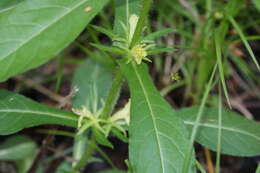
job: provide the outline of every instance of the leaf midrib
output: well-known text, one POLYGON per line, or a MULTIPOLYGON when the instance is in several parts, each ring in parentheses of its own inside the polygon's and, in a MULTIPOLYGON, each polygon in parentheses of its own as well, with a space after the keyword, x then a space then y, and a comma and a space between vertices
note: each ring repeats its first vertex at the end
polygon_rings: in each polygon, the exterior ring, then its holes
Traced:
POLYGON ((77 122, 77 118, 70 117, 68 116, 63 116, 60 114, 56 114, 48 112, 34 111, 27 110, 11 109, 4 109, 0 110, 0 112, 9 113, 21 113, 34 114, 47 115, 52 117, 61 118, 69 120, 72 120, 77 122))
POLYGON ((47 25, 44 26, 46 27, 41 27, 43 28, 38 31, 40 32, 37 32, 30 37, 24 41, 20 43, 20 45, 16 47, 13 51, 10 51, 7 55, 6 54, 4 58, 0 59, 0 61, 4 60, 5 59, 11 55, 16 52, 22 47, 32 40, 36 37, 38 36, 54 24, 60 21, 61 19, 69 14, 79 7, 88 0, 82 0, 82 1, 75 5, 74 7, 70 8, 69 9, 71 10, 66 10, 64 14, 59 16, 59 17, 56 18, 47 25))
MULTIPOLYGON (((256 136, 255 135, 242 130, 237 129, 224 126, 221 126, 221 129, 224 130, 238 133, 250 136, 254 138, 259 141, 260 141, 260 137, 256 136)), ((214 128, 218 129, 219 127, 215 125, 206 123, 199 123, 198 125, 203 127, 203 126, 205 127, 214 128)), ((184 123, 190 125, 195 125, 195 122, 191 121, 188 121, 184 120, 184 123)))
POLYGON ((149 109, 153 124, 155 132, 156 139, 157 143, 158 150, 159 150, 161 167, 162 169, 162 173, 164 173, 165 172, 164 167, 163 155, 161 149, 161 144, 159 138, 158 129, 156 125, 155 117, 153 116, 155 116, 150 102, 149 99, 148 95, 146 91, 142 80, 139 73, 138 72, 136 68, 135 64, 132 64, 132 65, 134 69, 134 71, 138 79, 138 83, 139 82, 142 89, 143 93, 145 97, 145 102, 146 100, 149 109))

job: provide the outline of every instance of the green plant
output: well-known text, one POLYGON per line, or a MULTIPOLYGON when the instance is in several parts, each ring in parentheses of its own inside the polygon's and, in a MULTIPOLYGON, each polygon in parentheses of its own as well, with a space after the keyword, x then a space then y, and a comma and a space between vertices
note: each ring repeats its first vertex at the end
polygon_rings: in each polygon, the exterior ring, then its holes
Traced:
POLYGON ((11 161, 15 161, 18 171, 19 172, 23 173, 27 172, 31 165, 36 155, 36 150, 37 148, 35 142, 28 137, 26 136, 20 135, 16 135, 18 136, 13 136, 4 141, 0 146, 0 160, 11 161))
MULTIPOLYGON (((91 25, 88 29, 93 41, 92 48, 84 46, 80 40, 75 45, 92 58, 83 61, 76 71, 72 83, 72 112, 66 111, 41 104, 16 93, 4 90, 0 90, 0 135, 6 135, 15 133, 25 128, 46 124, 53 124, 64 125, 75 129, 75 133, 57 130, 41 132, 72 137, 74 141, 72 155, 75 160, 72 164, 65 163, 59 170, 67 172, 80 172, 90 162, 96 159, 92 154, 96 151, 117 171, 114 164, 98 145, 102 145, 113 148, 113 144, 109 141, 109 136, 114 136, 123 141, 129 143, 129 161, 126 161, 128 168, 128 172, 139 173, 193 173, 198 169, 204 171, 195 157, 194 145, 195 141, 212 150, 217 152, 216 172, 220 172, 220 153, 238 156, 254 156, 260 154, 260 126, 258 122, 244 118, 233 111, 222 107, 222 91, 228 104, 232 106, 228 93, 228 88, 225 80, 234 71, 229 63, 228 58, 232 59, 237 66, 249 66, 243 61, 237 60, 228 47, 234 39, 228 35, 228 28, 233 27, 237 32, 259 71, 259 65, 245 35, 235 19, 244 2, 231 1, 224 5, 223 9, 212 10, 212 0, 207 0, 207 7, 205 17, 205 22, 201 22, 197 15, 198 11, 194 6, 191 14, 186 11, 178 11, 181 15, 180 24, 173 29, 169 28, 152 32, 148 20, 148 14, 152 4, 152 0, 115 0, 112 5, 115 9, 115 20, 113 28, 91 25), (153 61, 159 72, 161 68, 162 60, 156 57, 164 52, 171 53, 176 47, 165 47, 158 41, 164 34, 180 33, 183 39, 194 58, 185 64, 177 60, 182 77, 175 69, 166 75, 166 79, 173 79, 174 83, 160 92, 155 86, 149 73, 147 64, 153 61), (190 98, 195 106, 181 109, 175 109, 162 97, 173 89, 184 84, 188 85, 184 98, 190 98), (123 108, 118 110, 115 108, 125 78, 130 90, 130 98, 123 108), (198 30, 199 39, 182 30, 186 27, 184 17, 189 19, 198 30), (110 46, 102 44, 94 33, 96 31, 105 35, 110 39, 110 46), (216 95, 209 92, 216 88, 220 91, 216 95), (194 41, 199 46, 193 46, 194 41), (194 78, 198 81, 193 84, 194 78)), ((94 16, 101 12, 101 20, 106 20, 101 11, 104 6, 108 4, 109 0, 25 0, 16 2, 4 1, 0 5, 0 81, 4 81, 11 77, 43 64, 71 43, 84 29, 94 16)), ((256 73, 248 68, 241 73, 249 76, 249 87, 259 84, 256 73)), ((167 5, 177 10, 179 6, 167 0, 158 5, 159 18, 165 19, 165 13, 160 6, 167 5)), ((56 90, 60 87, 60 82, 56 83, 56 90)), ((57 81, 62 80, 58 73, 57 81)), ((61 103, 66 104, 66 98, 61 103)))

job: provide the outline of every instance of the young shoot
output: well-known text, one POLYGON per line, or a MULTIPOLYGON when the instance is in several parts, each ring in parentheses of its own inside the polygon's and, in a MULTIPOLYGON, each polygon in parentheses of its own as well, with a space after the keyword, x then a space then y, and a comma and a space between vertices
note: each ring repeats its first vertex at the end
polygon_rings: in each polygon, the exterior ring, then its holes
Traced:
MULTIPOLYGON (((103 45, 91 44, 95 47, 104 51, 107 51, 115 53, 127 58, 127 63, 133 62, 139 65, 140 64, 144 61, 153 62, 147 56, 156 54, 153 52, 161 53, 170 50, 167 48, 162 48, 156 47, 154 40, 146 38, 154 38, 154 33, 152 33, 142 37, 139 42, 138 42, 134 45, 131 46, 132 41, 137 25, 139 18, 140 17, 135 14, 131 14, 129 18, 127 25, 125 25, 122 21, 121 24, 124 31, 124 35, 118 35, 112 31, 98 26, 93 26, 96 30, 106 35, 112 40, 113 44, 112 46, 105 46, 103 45)), ((159 37, 162 34, 158 34, 159 37)), ((143 28, 144 32, 145 28, 143 28)))

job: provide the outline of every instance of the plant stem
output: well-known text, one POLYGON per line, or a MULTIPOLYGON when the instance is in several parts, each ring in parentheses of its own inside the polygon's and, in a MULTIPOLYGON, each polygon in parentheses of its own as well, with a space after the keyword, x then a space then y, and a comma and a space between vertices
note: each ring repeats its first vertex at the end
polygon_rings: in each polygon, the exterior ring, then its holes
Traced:
POLYGON ((207 17, 209 17, 211 12, 212 12, 212 0, 206 0, 206 6, 207 12, 206 13, 207 17))
POLYGON ((112 111, 115 103, 118 97, 120 91, 121 85, 123 78, 122 72, 118 69, 116 72, 114 81, 113 82, 111 88, 109 92, 109 94, 105 102, 105 105, 100 115, 100 118, 104 118, 104 119, 108 118, 112 111))
MULTIPOLYGON (((86 136, 86 133, 83 133, 79 135, 76 135, 74 139, 73 150, 73 158, 76 160, 80 160, 83 156, 83 152, 86 150, 87 146, 87 140, 88 140, 86 136)), ((73 162, 72 165, 74 168, 77 164, 77 162, 73 162)))
POLYGON ((81 152, 83 153, 81 158, 80 159, 75 166, 74 165, 73 171, 77 172, 81 170, 80 169, 84 167, 93 153, 95 148, 95 146, 96 144, 94 135, 92 135, 90 142, 89 141, 88 146, 84 153, 83 152, 83 151, 81 152))
POLYGON ((187 152, 185 153, 185 157, 183 167, 181 173, 187 173, 188 171, 191 159, 191 156, 193 152, 193 146, 196 136, 199 127, 199 123, 203 114, 203 112, 206 102, 207 99, 210 91, 211 90, 213 81, 217 67, 217 65, 216 64, 213 70, 212 74, 208 83, 206 87, 206 89, 202 99, 201 105, 200 105, 196 120, 192 130, 192 135, 191 133, 190 141, 187 152))
POLYGON ((183 81, 179 81, 168 86, 164 88, 160 91, 160 94, 163 96, 165 96, 170 92, 175 89, 184 85, 186 81, 182 80, 183 81))
POLYGON ((76 136, 75 133, 63 130, 59 130, 53 129, 54 130, 50 129, 39 129, 35 131, 38 133, 45 134, 49 134, 63 136, 70 137, 74 138, 76 136))
POLYGON ((196 160, 195 162, 197 167, 201 173, 206 173, 205 169, 203 167, 199 162, 199 161, 196 160))
POLYGON ((222 104, 221 100, 222 102, 221 96, 222 92, 221 94, 221 87, 219 83, 219 103, 218 118, 218 134, 217 149, 216 164, 216 173, 220 173, 220 161, 221 157, 220 159, 221 155, 221 144, 222 128, 222 104))
MULTIPOLYGON (((220 48, 221 43, 219 39, 220 37, 219 33, 221 33, 220 31, 216 31, 214 37, 216 53, 217 60, 219 72, 220 77, 221 81, 221 82, 225 96, 228 104, 230 108, 232 108, 231 105, 228 94, 227 87, 225 81, 225 77, 223 64, 222 59, 221 50, 221 46, 220 48)), ((221 28, 222 27, 218 28, 221 29, 221 28)))
POLYGON ((207 166, 208 170, 208 173, 214 173, 214 168, 213 164, 210 150, 208 148, 204 147, 204 151, 206 159, 207 166))

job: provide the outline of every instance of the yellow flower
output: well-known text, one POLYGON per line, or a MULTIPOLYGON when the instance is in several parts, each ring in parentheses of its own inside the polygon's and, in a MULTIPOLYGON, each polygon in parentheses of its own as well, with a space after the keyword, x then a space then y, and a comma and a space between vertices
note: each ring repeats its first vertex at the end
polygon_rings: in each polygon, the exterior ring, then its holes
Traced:
POLYGON ((177 81, 177 82, 180 81, 181 77, 180 77, 179 73, 172 73, 171 76, 172 80, 177 81))
POLYGON ((131 49, 131 54, 136 62, 137 64, 141 64, 142 60, 146 60, 150 62, 151 62, 147 57, 146 59, 147 53, 144 47, 144 44, 140 44, 135 46, 131 49))

